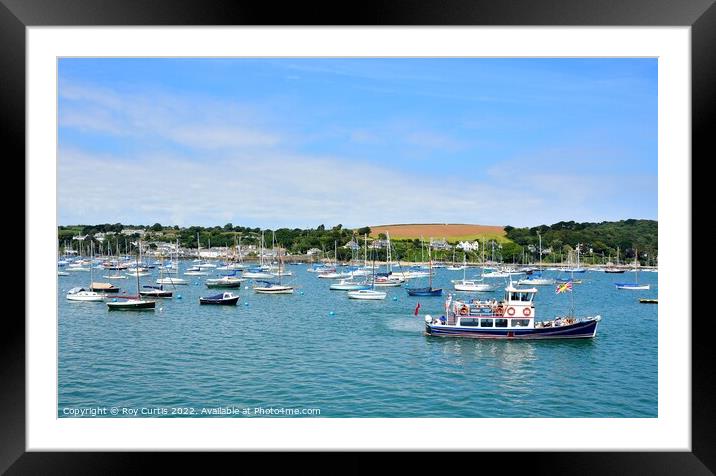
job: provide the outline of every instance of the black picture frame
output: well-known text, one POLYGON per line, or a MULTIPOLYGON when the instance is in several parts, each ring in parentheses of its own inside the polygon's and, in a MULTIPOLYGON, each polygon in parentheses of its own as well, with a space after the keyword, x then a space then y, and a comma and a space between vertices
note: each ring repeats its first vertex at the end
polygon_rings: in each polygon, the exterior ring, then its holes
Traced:
MULTIPOLYGON (((691 26, 692 68, 692 157, 705 160, 712 147, 710 139, 716 101, 716 7, 713 0, 623 0, 615 3, 580 0, 510 0, 504 1, 462 0, 411 2, 404 0, 377 2, 334 3, 324 6, 303 3, 283 4, 278 8, 269 2, 237 3, 217 1, 156 0, 152 2, 92 0, 0 0, 0 119, 6 139, 4 146, 8 159, 19 163, 25 156, 25 28, 30 26, 133 25, 429 25, 661 26, 691 26)), ((708 315, 699 320, 692 320, 690 295, 683 316, 666 316, 682 322, 692 321, 692 452, 594 452, 487 454, 481 455, 479 465, 487 469, 494 461, 500 466, 540 473, 619 474, 713 474, 716 469, 715 438, 716 378, 710 365, 713 345, 709 342, 708 315)), ((145 469, 149 454, 95 453, 25 452, 25 327, 23 321, 6 313, 0 338, 0 469, 8 474, 124 474, 145 469)), ((364 472, 375 470, 351 453, 342 468, 364 472)), ((160 452, 156 457, 188 469, 186 456, 160 452)), ((424 470, 441 459, 422 457, 409 458, 424 470)), ((309 462, 308 456, 290 455, 291 464, 309 462)), ((684 157, 684 166, 693 166, 694 161, 684 157)))

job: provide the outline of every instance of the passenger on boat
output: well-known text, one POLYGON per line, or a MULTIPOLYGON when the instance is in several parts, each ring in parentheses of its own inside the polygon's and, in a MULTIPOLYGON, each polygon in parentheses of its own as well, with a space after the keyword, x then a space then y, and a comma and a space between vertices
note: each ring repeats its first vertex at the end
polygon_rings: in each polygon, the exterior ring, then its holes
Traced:
POLYGON ((440 320, 440 324, 445 325, 446 323, 446 318, 443 314, 439 319, 440 320))

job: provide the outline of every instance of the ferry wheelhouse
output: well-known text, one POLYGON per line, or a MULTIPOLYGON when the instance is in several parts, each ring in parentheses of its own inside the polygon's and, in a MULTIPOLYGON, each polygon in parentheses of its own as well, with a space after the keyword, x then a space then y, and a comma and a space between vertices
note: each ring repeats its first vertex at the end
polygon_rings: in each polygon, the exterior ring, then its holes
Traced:
POLYGON ((505 290, 504 300, 453 300, 450 294, 445 304, 445 314, 437 318, 427 315, 425 317, 426 335, 453 337, 512 339, 591 338, 595 336, 601 316, 578 318, 571 316, 561 316, 547 321, 537 321, 535 312, 534 299, 537 288, 517 288, 510 284, 505 290))

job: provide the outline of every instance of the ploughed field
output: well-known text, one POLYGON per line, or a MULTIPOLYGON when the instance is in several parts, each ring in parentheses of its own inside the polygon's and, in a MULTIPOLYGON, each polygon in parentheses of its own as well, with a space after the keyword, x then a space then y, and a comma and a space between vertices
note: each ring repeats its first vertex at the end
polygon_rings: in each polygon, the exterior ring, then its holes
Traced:
POLYGON ((450 240, 468 240, 480 238, 493 238, 499 240, 507 240, 505 231, 503 226, 499 226, 468 224, 395 224, 391 225, 386 225, 370 226, 372 237, 376 237, 381 233, 385 233, 389 232, 391 238, 400 239, 429 238, 444 238, 450 240))

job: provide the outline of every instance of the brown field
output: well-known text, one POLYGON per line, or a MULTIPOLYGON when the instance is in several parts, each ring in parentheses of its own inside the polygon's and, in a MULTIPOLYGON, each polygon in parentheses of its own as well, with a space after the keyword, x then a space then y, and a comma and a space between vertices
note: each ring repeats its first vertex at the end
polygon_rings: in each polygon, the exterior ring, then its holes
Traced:
POLYGON ((400 239, 411 239, 423 237, 424 239, 435 238, 444 238, 451 241, 458 240, 470 240, 484 237, 486 238, 505 239, 505 231, 503 226, 495 226, 468 224, 396 224, 392 225, 384 225, 370 226, 371 230, 371 236, 375 237, 380 233, 384 233, 389 232, 391 238, 400 239))

